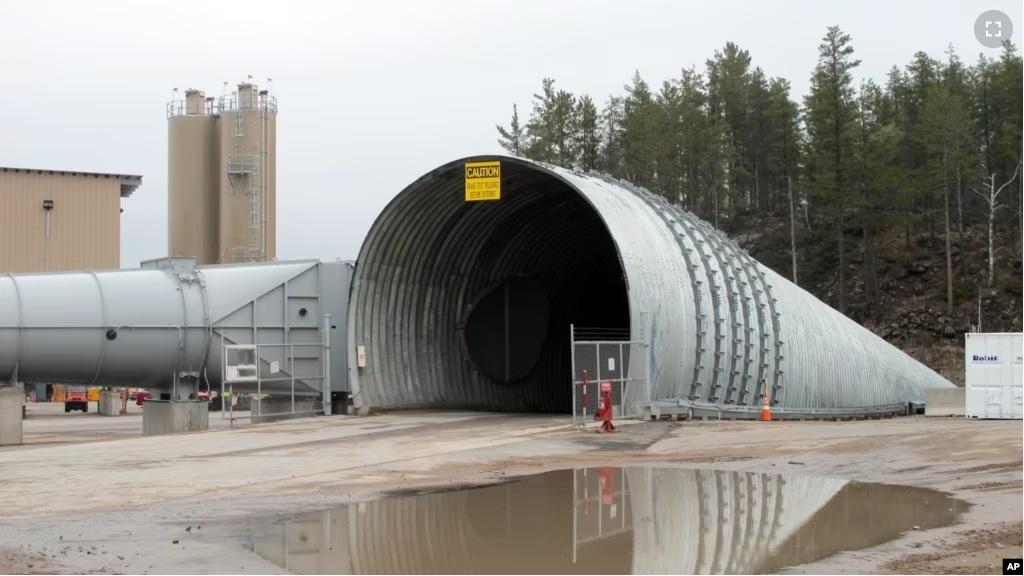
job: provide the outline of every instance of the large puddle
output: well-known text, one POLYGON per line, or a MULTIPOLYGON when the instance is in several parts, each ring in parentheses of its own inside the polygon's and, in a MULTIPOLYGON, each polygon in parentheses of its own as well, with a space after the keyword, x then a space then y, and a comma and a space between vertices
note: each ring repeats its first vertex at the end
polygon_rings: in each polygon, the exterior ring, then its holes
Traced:
POLYGON ((676 468, 608 467, 557 471, 515 479, 507 483, 470 489, 412 495, 350 505, 339 509, 299 514, 251 533, 249 549, 289 571, 300 574, 762 574, 824 558, 841 551, 861 549, 890 540, 909 530, 950 525, 967 504, 927 489, 802 476, 676 468))

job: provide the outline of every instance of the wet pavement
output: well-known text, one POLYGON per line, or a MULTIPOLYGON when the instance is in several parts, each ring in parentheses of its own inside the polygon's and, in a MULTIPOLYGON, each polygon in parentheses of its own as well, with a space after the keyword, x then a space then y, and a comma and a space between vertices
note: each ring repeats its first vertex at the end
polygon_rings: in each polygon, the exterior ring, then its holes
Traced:
POLYGON ((562 470, 515 478, 501 484, 404 495, 272 520, 254 518, 208 528, 210 538, 238 543, 289 572, 301 574, 463 574, 624 574, 629 573, 726 574, 768 573, 826 558, 839 552, 863 549, 897 538, 901 533, 949 525, 968 507, 964 502, 925 488, 853 482, 832 478, 699 469, 637 466, 562 470))

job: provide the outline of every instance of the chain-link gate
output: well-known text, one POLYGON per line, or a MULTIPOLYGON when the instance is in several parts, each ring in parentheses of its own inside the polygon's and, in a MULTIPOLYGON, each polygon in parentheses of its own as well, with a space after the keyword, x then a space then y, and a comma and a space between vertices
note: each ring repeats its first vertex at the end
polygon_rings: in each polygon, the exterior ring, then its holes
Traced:
POLYGON ((611 386, 612 418, 629 418, 642 416, 648 393, 645 374, 644 345, 642 341, 631 341, 628 330, 583 329, 570 325, 573 373, 572 380, 573 406, 573 423, 579 427, 586 427, 600 406, 601 383, 607 383, 611 386))

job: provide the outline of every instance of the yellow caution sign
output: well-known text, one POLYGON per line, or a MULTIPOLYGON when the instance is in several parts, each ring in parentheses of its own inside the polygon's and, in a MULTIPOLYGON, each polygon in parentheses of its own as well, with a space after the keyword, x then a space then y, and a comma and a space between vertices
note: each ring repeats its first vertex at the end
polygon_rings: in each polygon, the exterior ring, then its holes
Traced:
POLYGON ((499 200, 501 191, 501 167, 499 161, 467 163, 465 164, 465 201, 499 200))

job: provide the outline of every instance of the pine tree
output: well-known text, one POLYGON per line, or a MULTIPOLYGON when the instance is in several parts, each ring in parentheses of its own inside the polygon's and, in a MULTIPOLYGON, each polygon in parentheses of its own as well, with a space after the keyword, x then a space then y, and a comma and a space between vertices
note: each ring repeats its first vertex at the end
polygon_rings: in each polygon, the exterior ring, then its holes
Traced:
POLYGON ((513 104, 513 115, 508 130, 500 125, 496 126, 500 136, 498 141, 502 148, 511 154, 516 157, 524 157, 529 144, 528 144, 526 132, 520 124, 518 114, 517 105, 513 104))
POLYGON ((708 132, 707 105, 707 93, 703 75, 692 67, 683 70, 681 78, 675 82, 678 90, 678 144, 682 158, 681 162, 682 180, 679 202, 686 208, 706 217, 710 212, 703 210, 707 205, 706 196, 702 182, 704 171, 709 162, 709 150, 711 146, 707 139, 708 132))
POLYGON ((862 242, 865 317, 878 319, 884 311, 885 303, 878 297, 878 235, 887 227, 886 210, 893 191, 901 184, 896 164, 899 154, 899 145, 902 135, 892 122, 886 123, 886 115, 890 107, 888 100, 880 87, 870 80, 863 84, 858 101, 858 132, 856 148, 856 178, 859 194, 853 195, 851 204, 857 208, 852 223, 861 230, 862 242))
POLYGON ((640 186, 654 187, 656 170, 655 153, 657 145, 656 106, 653 95, 646 81, 636 71, 630 85, 626 87, 628 91, 623 100, 622 133, 621 139, 623 156, 622 168, 625 178, 640 186))
POLYGON ((575 96, 571 93, 560 89, 554 96, 554 103, 547 121, 548 132, 551 138, 552 154, 551 162, 562 167, 572 168, 576 164, 577 154, 578 131, 575 96))
POLYGON ((838 262, 838 310, 843 313, 846 309, 845 265, 845 243, 846 213, 849 202, 853 151, 857 117, 857 107, 854 98, 852 71, 861 61, 852 57, 854 50, 851 44, 851 37, 836 26, 831 26, 819 47, 819 60, 811 80, 810 91, 805 100, 809 153, 811 161, 811 188, 827 217, 835 225, 838 242, 836 257, 838 262))
POLYGON ((656 168, 654 187, 660 195, 677 204, 681 199, 683 154, 682 149, 682 103, 680 91, 674 83, 665 81, 655 98, 655 109, 652 113, 655 125, 654 148, 654 156, 656 168))
POLYGON ((621 97, 610 96, 601 112, 599 123, 600 155, 599 167, 605 172, 617 176, 621 175, 623 160, 622 144, 623 122, 623 102, 621 97))
POLYGON ((910 127, 907 133, 910 151, 910 165, 906 167, 912 178, 908 183, 915 197, 916 210, 923 215, 928 232, 934 237, 936 231, 934 215, 935 207, 939 201, 936 194, 940 187, 935 186, 931 177, 935 170, 925 144, 926 137, 918 133, 925 129, 922 122, 926 102, 931 91, 939 83, 938 62, 923 52, 916 52, 912 62, 907 66, 908 84, 908 114, 910 127))
POLYGON ((949 162, 953 165, 954 175, 953 187, 955 192, 957 229, 960 236, 964 233, 963 207, 964 203, 963 193, 966 181, 971 177, 970 160, 973 145, 971 136, 968 73, 951 43, 946 51, 947 61, 941 73, 941 80, 948 90, 950 98, 950 110, 949 127, 952 131, 952 148, 949 152, 949 162))
POLYGON ((591 96, 556 88, 554 80, 546 77, 533 100, 528 122, 521 123, 516 105, 508 128, 498 126, 500 145, 511 154, 585 170, 596 169, 644 186, 728 232, 752 230, 750 219, 768 218, 758 235, 770 245, 783 233, 770 220, 786 218, 786 260, 767 254, 766 264, 789 269, 795 282, 799 254, 801 285, 827 292, 839 310, 861 318, 878 318, 886 311, 888 289, 879 274, 902 257, 894 251, 925 248, 911 243, 915 232, 945 238, 945 312, 951 312, 962 302, 964 270, 974 268, 971 259, 955 260, 954 235, 963 255, 987 246, 990 284, 1005 276, 1007 261, 1019 269, 1019 261, 1004 254, 1021 254, 1021 184, 1024 174, 1020 174, 1022 117, 1020 103, 1024 67, 1015 46, 1006 41, 1001 55, 966 66, 950 46, 942 59, 918 51, 905 66, 892 65, 882 86, 866 80, 855 91, 854 74, 858 66, 849 35, 831 26, 822 40, 809 91, 797 105, 786 79, 773 77, 756 64, 748 52, 729 42, 702 65, 688 67, 679 77, 651 85, 636 71, 621 93, 610 95, 600 107, 591 96), (983 243, 971 231, 972 226, 985 228, 983 243), (885 241, 901 235, 906 248, 885 241), (847 283, 850 270, 858 274, 857 284, 847 283))
POLYGON ((764 138, 764 163, 767 174, 766 183, 771 193, 767 197, 767 204, 764 211, 775 211, 784 206, 788 208, 788 189, 790 180, 799 180, 801 133, 799 124, 800 112, 797 105, 790 97, 790 83, 786 80, 774 77, 769 83, 766 98, 764 138))
POLYGON ((553 163, 556 157, 555 132, 554 122, 557 94, 554 87, 554 79, 546 78, 542 80, 542 89, 540 93, 533 95, 533 106, 530 119, 526 127, 526 132, 529 144, 526 150, 528 158, 537 161, 553 163))
POLYGON ((911 241, 911 228, 914 212, 913 176, 910 172, 913 152, 907 135, 911 129, 911 123, 908 112, 910 95, 907 76, 899 67, 894 65, 888 73, 886 87, 886 98, 892 102, 891 115, 891 121, 902 136, 899 143, 899 164, 901 168, 901 184, 892 202, 897 208, 902 218, 905 245, 909 246, 911 241))
POLYGON ((594 170, 599 166, 601 140, 600 135, 598 110, 592 98, 585 94, 579 98, 575 111, 577 131, 577 140, 575 146, 578 153, 578 160, 581 168, 586 171, 594 170))

